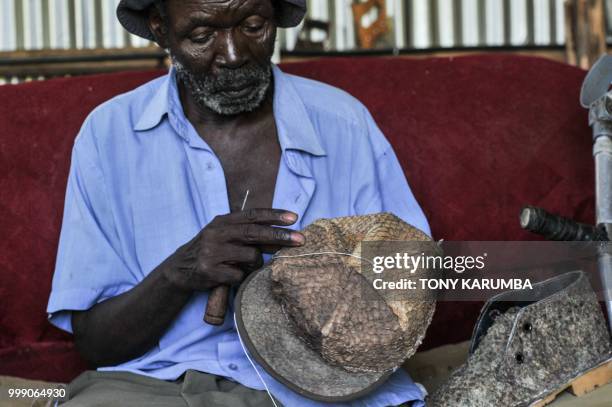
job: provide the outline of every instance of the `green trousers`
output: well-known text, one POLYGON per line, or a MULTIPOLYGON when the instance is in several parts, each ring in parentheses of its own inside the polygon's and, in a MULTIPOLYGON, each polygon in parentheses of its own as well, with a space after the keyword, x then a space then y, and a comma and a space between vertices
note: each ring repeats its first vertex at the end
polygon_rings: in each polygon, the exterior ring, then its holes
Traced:
POLYGON ((68 385, 69 400, 59 405, 65 407, 101 407, 106 406, 139 407, 143 406, 162 407, 273 407, 272 401, 266 392, 251 389, 221 377, 192 370, 188 370, 178 381, 166 381, 126 372, 108 372, 88 371, 83 373, 68 385))

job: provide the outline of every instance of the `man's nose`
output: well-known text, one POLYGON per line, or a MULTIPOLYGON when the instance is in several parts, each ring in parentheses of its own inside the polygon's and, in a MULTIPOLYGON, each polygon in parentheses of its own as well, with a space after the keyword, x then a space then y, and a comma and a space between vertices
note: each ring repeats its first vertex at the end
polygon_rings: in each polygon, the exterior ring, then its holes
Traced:
POLYGON ((216 62, 221 66, 225 68, 237 68, 243 65, 248 61, 243 50, 238 41, 235 34, 230 30, 226 30, 217 38, 216 51, 216 62))

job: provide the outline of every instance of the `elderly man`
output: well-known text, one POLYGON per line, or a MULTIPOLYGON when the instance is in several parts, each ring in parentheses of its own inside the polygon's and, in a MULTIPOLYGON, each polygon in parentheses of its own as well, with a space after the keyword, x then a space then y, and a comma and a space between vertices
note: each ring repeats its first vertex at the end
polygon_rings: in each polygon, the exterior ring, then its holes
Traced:
MULTIPOLYGON (((241 346, 230 312, 220 327, 203 322, 202 316, 210 290, 222 284, 235 286, 279 247, 301 245, 305 238, 297 231, 319 218, 389 211, 428 233, 428 225, 407 184, 393 151, 365 108, 349 95, 328 85, 285 74, 271 62, 277 27, 296 26, 305 14, 305 0, 121 0, 116 14, 130 32, 154 40, 171 54, 172 70, 166 75, 101 105, 87 118, 74 144, 58 257, 48 309, 52 324, 73 333, 80 353, 99 370, 86 372, 69 385, 70 399, 66 405, 83 406, 269 406, 276 402, 287 406, 319 404, 295 394, 263 372, 258 376, 241 346)), ((378 390, 355 403, 360 405, 387 406, 422 400, 423 394, 404 372, 398 371, 378 390)))

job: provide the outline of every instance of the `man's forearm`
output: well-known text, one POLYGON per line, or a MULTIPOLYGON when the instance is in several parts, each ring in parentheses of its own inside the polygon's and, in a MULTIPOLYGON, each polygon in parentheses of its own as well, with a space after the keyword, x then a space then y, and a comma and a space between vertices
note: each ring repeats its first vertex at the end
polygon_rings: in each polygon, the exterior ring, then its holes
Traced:
POLYGON ((129 291, 100 303, 86 311, 73 313, 72 322, 77 348, 88 361, 98 366, 115 365, 141 356, 153 347, 190 298, 193 292, 202 292, 221 285, 237 285, 244 279, 245 273, 242 268, 253 270, 262 266, 263 260, 259 246, 269 247, 298 246, 303 244, 304 238, 300 233, 277 227, 292 225, 297 219, 297 215, 286 211, 274 209, 253 209, 216 217, 190 241, 179 248, 141 282, 129 291))
POLYGON ((175 266, 171 261, 166 260, 137 285, 127 292, 98 304, 87 311, 73 312, 72 321, 73 330, 77 347, 83 357, 96 366, 106 366, 115 365, 135 358, 145 353, 155 345, 166 329, 189 300, 193 292, 182 290, 168 280, 166 268, 175 266))

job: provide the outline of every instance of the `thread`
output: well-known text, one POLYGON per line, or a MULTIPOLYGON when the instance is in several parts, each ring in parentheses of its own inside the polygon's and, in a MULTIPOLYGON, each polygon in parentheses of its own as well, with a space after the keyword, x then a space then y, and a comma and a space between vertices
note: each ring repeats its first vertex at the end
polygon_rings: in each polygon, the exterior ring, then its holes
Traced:
POLYGON ((237 335, 243 351, 248 360, 255 371, 260 380, 264 386, 265 389, 272 402, 275 407, 280 407, 276 403, 266 383, 263 379, 256 366, 250 357, 243 342, 239 332, 235 312, 234 315, 234 324, 236 328, 237 335))
POLYGON ((374 265, 372 261, 366 258, 361 257, 350 253, 328 251, 326 252, 319 252, 307 253, 296 255, 274 255, 271 259, 286 258, 292 258, 312 256, 321 255, 340 255, 347 256, 355 258, 366 261, 372 265, 374 265))

